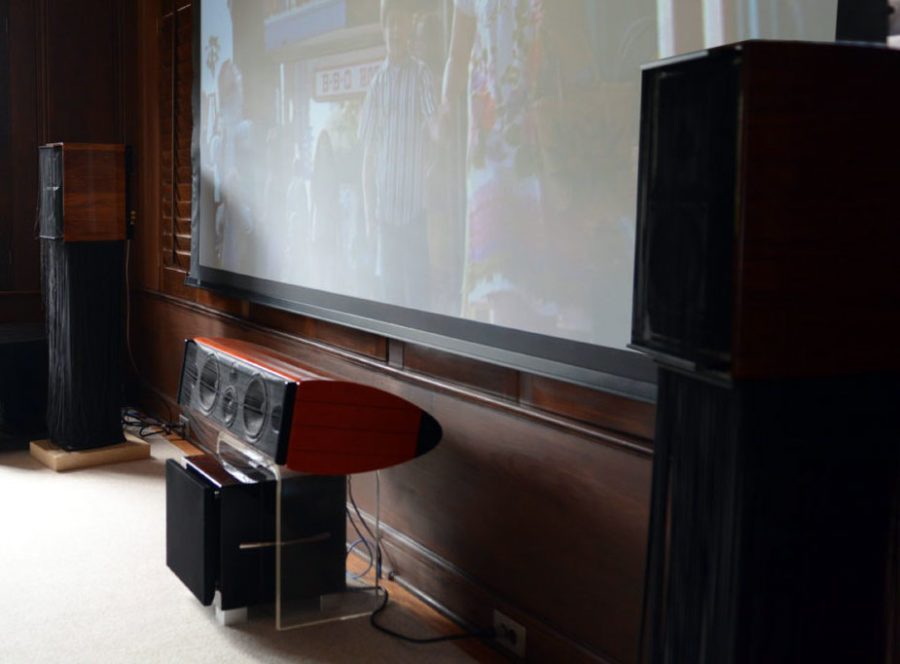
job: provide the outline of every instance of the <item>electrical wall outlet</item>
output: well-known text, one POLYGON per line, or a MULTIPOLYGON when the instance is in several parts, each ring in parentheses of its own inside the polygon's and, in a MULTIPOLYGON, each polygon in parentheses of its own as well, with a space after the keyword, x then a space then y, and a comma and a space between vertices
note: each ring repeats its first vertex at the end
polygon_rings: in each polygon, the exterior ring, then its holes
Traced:
POLYGON ((493 613, 493 624, 495 631, 494 641, 502 647, 520 658, 525 658, 526 638, 526 631, 524 627, 499 611, 495 609, 493 613))

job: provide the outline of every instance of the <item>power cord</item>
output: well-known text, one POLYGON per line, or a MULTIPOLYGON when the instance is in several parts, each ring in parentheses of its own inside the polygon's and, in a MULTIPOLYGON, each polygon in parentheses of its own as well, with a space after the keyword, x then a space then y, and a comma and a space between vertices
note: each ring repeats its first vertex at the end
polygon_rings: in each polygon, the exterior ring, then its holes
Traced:
POLYGON ((155 434, 162 434, 167 435, 173 433, 183 436, 184 430, 184 425, 165 421, 155 417, 144 414, 132 408, 122 408, 122 426, 139 427, 138 434, 140 438, 145 438, 155 434))
MULTIPOLYGON (((374 550, 375 556, 374 556, 376 575, 376 579, 381 579, 383 570, 382 561, 382 550, 375 535, 369 527, 362 515, 354 499, 352 485, 352 476, 347 476, 348 497, 355 513, 370 539, 367 540, 360 530, 348 508, 347 513, 351 524, 359 537, 366 541, 370 553, 374 550)), ((390 573, 389 578, 393 575, 390 573)))
POLYGON ((377 630, 390 636, 407 642, 421 644, 428 644, 472 638, 492 638, 496 636, 496 631, 493 627, 481 630, 474 631, 428 638, 418 638, 402 634, 377 623, 375 618, 386 609, 389 598, 389 594, 387 590, 383 588, 384 598, 381 605, 370 616, 370 624, 377 630))
MULTIPOLYGON (((356 574, 352 574, 348 570, 347 575, 351 580, 357 580, 366 576, 372 569, 375 563, 375 555, 371 543, 367 540, 363 538, 359 538, 347 546, 347 555, 353 552, 358 546, 362 545, 367 549, 368 559, 368 565, 363 571, 356 574)), ((347 513, 349 518, 349 510, 347 513)), ((350 519, 353 524, 352 517, 351 519, 350 519)))
POLYGON ((359 538, 346 549, 348 554, 359 545, 364 545, 369 552, 369 565, 364 572, 351 578, 357 579, 368 573, 371 569, 374 561, 376 577, 376 585, 383 594, 382 604, 370 614, 370 624, 377 630, 390 636, 410 643, 423 644, 428 644, 473 638, 492 638, 496 635, 496 631, 493 627, 485 629, 435 637, 418 638, 397 632, 378 623, 376 618, 387 609, 389 598, 389 592, 377 582, 382 578, 382 551, 378 540, 363 518, 353 496, 351 479, 348 475, 348 498, 359 521, 371 539, 367 539, 360 529, 348 507, 346 511, 349 521, 359 538))

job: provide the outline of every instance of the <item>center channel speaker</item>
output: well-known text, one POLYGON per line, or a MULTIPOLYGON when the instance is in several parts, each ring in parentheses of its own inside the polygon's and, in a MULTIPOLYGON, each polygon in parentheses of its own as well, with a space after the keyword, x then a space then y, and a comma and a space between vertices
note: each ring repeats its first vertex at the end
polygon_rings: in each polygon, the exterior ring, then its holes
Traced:
POLYGON ((642 74, 641 133, 632 346, 677 367, 733 378, 786 377, 849 374, 900 367, 900 277, 896 265, 900 235, 894 191, 899 178, 900 133, 890 130, 900 98, 900 87, 889 84, 900 76, 900 51, 850 44, 749 41, 645 65, 642 74))
POLYGON ((291 358, 252 343, 226 338, 195 338, 186 341, 178 398, 179 404, 203 415, 275 461, 299 472, 328 475, 342 475, 379 469, 407 461, 433 449, 442 437, 441 427, 433 417, 408 401, 373 387, 334 379, 296 362, 291 358))

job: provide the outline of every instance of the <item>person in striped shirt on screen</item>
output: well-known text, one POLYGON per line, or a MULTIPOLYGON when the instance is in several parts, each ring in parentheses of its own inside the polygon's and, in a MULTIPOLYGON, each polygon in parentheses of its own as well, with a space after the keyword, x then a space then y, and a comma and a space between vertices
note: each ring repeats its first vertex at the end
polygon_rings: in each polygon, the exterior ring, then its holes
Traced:
POLYGON ((409 45, 413 30, 413 8, 410 0, 382 0, 381 19, 387 53, 387 57, 371 81, 360 115, 359 137, 363 146, 363 200, 367 236, 376 242, 383 300, 392 304, 428 309, 429 304, 427 226, 425 216, 425 174, 432 133, 431 124, 435 112, 434 85, 428 66, 411 55, 409 45))

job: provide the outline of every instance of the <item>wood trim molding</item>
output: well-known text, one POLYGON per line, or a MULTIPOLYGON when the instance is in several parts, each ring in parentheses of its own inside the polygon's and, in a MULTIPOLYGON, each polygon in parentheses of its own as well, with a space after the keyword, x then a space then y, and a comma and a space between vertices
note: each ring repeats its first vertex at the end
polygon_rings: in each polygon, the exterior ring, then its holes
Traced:
MULTIPOLYGON (((237 315, 196 302, 183 299, 162 292, 140 291, 139 296, 148 298, 249 331, 276 341, 287 342, 325 353, 334 358, 344 360, 431 391, 439 392, 518 416, 555 429, 577 434, 595 442, 610 445, 649 457, 652 453, 652 439, 615 431, 593 423, 572 418, 570 413, 558 413, 535 407, 526 402, 499 397, 489 392, 483 392, 467 385, 448 381, 437 376, 410 371, 405 367, 396 367, 389 363, 386 355, 374 357, 355 350, 346 349, 323 340, 297 336, 284 331, 264 326, 237 315)), ((651 415, 653 406, 649 406, 651 415)))

